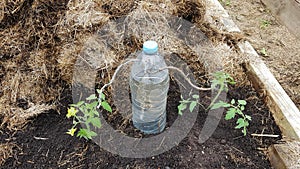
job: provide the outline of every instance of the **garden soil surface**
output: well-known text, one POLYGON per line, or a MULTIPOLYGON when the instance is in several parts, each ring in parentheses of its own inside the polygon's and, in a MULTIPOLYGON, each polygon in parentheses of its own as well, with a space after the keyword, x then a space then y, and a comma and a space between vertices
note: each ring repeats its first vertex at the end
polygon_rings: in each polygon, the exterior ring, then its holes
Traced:
MULTIPOLYGON (((32 0, 21 0, 15 2, 11 1, 5 10, 11 13, 4 15, 0 10, 0 21, 7 21, 0 24, 0 29, 7 39, 1 41, 0 58, 0 80, 1 84, 0 97, 0 117, 1 123, 0 130, 0 168, 6 169, 13 168, 25 169, 32 168, 75 168, 83 169, 87 168, 96 169, 116 168, 125 169, 130 168, 145 169, 206 168, 271 168, 265 152, 268 147, 272 144, 280 142, 281 134, 273 119, 271 114, 263 102, 259 94, 255 92, 250 83, 242 87, 238 86, 230 86, 228 94, 228 100, 235 98, 245 99, 248 103, 245 113, 252 117, 247 136, 243 136, 240 130, 233 129, 236 125, 233 120, 227 121, 222 119, 213 135, 203 144, 198 143, 198 138, 207 114, 201 107, 196 122, 187 136, 179 144, 168 151, 160 155, 142 159, 124 158, 106 151, 93 142, 70 136, 64 133, 72 126, 72 121, 65 117, 68 104, 72 103, 71 87, 67 77, 62 77, 61 72, 67 71, 66 67, 59 67, 62 60, 56 58, 60 46, 67 42, 69 37, 64 40, 62 35, 54 35, 59 18, 57 17, 66 11, 68 1, 51 1, 51 6, 46 3, 32 0), (56 109, 47 108, 43 113, 28 119, 26 126, 15 129, 9 124, 15 119, 20 122, 19 118, 6 119, 7 110, 14 112, 13 117, 19 112, 23 113, 34 105, 44 106, 44 103, 58 105, 56 109), (280 136, 276 138, 250 136, 254 133, 266 133, 280 136), (28 21, 25 17, 34 18, 32 28, 28 21), (42 34, 28 36, 32 32, 42 32, 42 34), (26 80, 35 83, 31 85, 25 85, 26 80), (20 8, 15 7, 14 3, 20 3, 20 8), (39 62, 31 62, 32 57, 39 62), (19 24, 22 29, 14 28, 19 24), (25 92, 17 88, 26 88, 25 92), (8 41, 14 38, 18 40, 8 41)), ((286 28, 279 23, 259 0, 232 0, 228 5, 222 3, 244 34, 271 69, 281 84, 299 108, 300 106, 299 84, 300 52, 299 40, 289 34, 286 28), (271 21, 268 25, 262 27, 262 21, 271 21), (266 54, 261 52, 262 48, 266 48, 266 54)), ((167 107, 168 116, 167 131, 175 119, 181 117, 176 114, 180 96, 179 89, 176 82, 171 81, 167 107)), ((139 131, 135 131, 130 120, 126 127, 127 134, 136 137, 145 137, 139 131)), ((119 9, 113 7, 110 3, 101 7, 113 17, 119 15, 119 9), (118 12, 110 12, 114 10, 118 12)), ((102 112, 113 127, 117 129, 121 127, 119 120, 112 120, 106 112, 102 112)), ((207 106, 209 102, 209 93, 201 92, 202 104, 207 106)), ((129 11, 135 7, 135 2, 127 6, 129 11)), ((84 28, 78 27, 78 40, 80 31, 85 32, 84 28)), ((77 36, 76 31, 71 30, 73 37, 77 36)), ((93 23, 93 26, 102 26, 93 23)))
MULTIPOLYGON (((280 135, 280 131, 276 125, 270 113, 251 86, 246 86, 242 88, 231 88, 229 93, 228 99, 235 98, 244 98, 248 103, 245 113, 253 117, 248 132, 248 136, 243 136, 240 130, 233 129, 235 125, 234 121, 229 121, 221 120, 216 130, 211 138, 202 144, 197 141, 207 115, 204 110, 200 108, 197 120, 192 129, 184 140, 179 143, 179 145, 160 155, 142 159, 124 158, 106 151, 91 141, 69 136, 65 133, 72 125, 70 120, 66 120, 65 114, 59 114, 54 111, 50 111, 35 118, 33 118, 24 131, 19 131, 11 135, 7 134, 5 139, 13 140, 19 147, 15 151, 13 156, 6 161, 2 168, 18 168, 22 169, 33 168, 97 168, 101 169, 108 168, 118 168, 122 169, 131 168, 154 168, 158 169, 183 168, 251 168, 271 168, 270 164, 264 152, 270 145, 279 141, 281 137, 275 138, 268 138, 252 137, 250 133, 267 133, 276 135, 280 135)), ((177 118, 184 118, 182 117, 177 117, 177 106, 179 103, 180 94, 178 86, 172 80, 169 92, 169 97, 167 107, 168 116, 167 117, 168 124, 166 129, 171 126, 169 124, 177 118)), ((63 94, 67 97, 62 98, 61 106, 62 112, 66 111, 65 105, 71 102, 70 91, 66 90, 63 94)), ((128 134, 137 137, 140 133, 134 130, 131 121, 127 128, 128 134)), ((200 92, 200 98, 204 98, 201 104, 210 103, 205 97, 208 93, 200 92)), ((112 120, 110 125, 117 128, 121 125, 116 120, 112 120)))

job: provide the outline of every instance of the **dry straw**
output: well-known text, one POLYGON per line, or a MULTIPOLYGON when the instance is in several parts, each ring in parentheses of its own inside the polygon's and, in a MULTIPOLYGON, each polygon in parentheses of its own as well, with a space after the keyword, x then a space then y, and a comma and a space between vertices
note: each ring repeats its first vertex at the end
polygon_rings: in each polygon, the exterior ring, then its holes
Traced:
POLYGON ((18 147, 18 146, 12 143, 7 143, 1 144, 0 142, 0 167, 5 161, 5 160, 12 156, 14 152, 13 153, 13 148, 18 147))
MULTIPOLYGON (((242 70, 234 62, 241 62, 240 57, 235 54, 235 50, 223 54, 226 49, 220 42, 235 42, 241 39, 225 33, 219 32, 204 21, 205 9, 205 3, 201 0, 183 0, 177 1, 165 0, 127 1, 81 0, 59 1, 49 0, 47 4, 42 1, 7 0, 1 1, 0 24, 0 48, 0 66, 3 71, 0 78, 1 88, 0 98, 2 110, 0 116, 6 118, 14 116, 13 120, 6 120, 9 126, 17 126, 13 122, 20 124, 17 118, 20 112, 35 115, 26 110, 34 107, 44 110, 54 107, 45 103, 55 103, 59 97, 66 84, 71 84, 74 73, 80 74, 84 81, 89 81, 89 69, 83 69, 73 73, 75 61, 78 60, 78 64, 82 64, 91 69, 101 70, 103 77, 97 82, 107 83, 116 67, 132 53, 140 49, 144 40, 153 39, 159 42, 161 48, 170 53, 175 53, 191 66, 195 74, 203 74, 203 71, 212 72, 211 67, 216 68, 220 66, 212 64, 224 62, 226 70, 238 77, 242 70), (172 15, 181 17, 190 21, 201 29, 214 43, 215 51, 211 52, 210 46, 200 48, 200 41, 190 36, 189 43, 194 42, 190 46, 186 46, 186 41, 177 37, 175 30, 168 24, 172 15), (129 27, 126 31, 125 37, 121 37, 123 29, 117 29, 117 21, 123 17, 129 27), (25 108, 19 107, 18 103, 20 99, 25 100, 29 106, 25 108), (94 34, 101 30, 108 29, 111 34, 99 33, 95 38, 94 34), (195 50, 205 53, 202 57, 197 57, 195 50)), ((191 35, 196 33, 191 28, 186 34, 191 35)), ((240 78, 243 82, 244 77, 240 78)), ((41 113, 43 111, 35 111, 41 113)))

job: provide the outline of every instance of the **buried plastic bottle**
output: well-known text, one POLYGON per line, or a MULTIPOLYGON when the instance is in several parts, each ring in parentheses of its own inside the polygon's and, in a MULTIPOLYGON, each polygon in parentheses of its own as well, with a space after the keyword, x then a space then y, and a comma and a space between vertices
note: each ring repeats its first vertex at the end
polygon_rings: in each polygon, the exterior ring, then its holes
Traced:
POLYGON ((143 51, 138 54, 137 59, 138 61, 134 63, 131 69, 130 80, 130 85, 132 105, 132 117, 133 125, 142 132, 146 134, 155 134, 163 131, 165 127, 166 123, 166 111, 167 95, 169 87, 169 74, 164 58, 159 54, 158 49, 158 44, 154 41, 146 41, 143 45, 143 51))

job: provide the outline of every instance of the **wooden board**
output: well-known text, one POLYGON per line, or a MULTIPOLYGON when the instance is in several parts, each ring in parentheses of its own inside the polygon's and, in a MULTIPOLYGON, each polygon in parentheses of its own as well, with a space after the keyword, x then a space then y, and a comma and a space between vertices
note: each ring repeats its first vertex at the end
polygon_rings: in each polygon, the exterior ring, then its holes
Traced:
POLYGON ((295 34, 299 39, 300 37, 300 0, 262 0, 265 5, 266 5, 268 9, 270 9, 273 14, 281 21, 281 23, 287 27, 291 33, 295 34))
POLYGON ((272 166, 272 167, 280 169, 293 169, 300 168, 300 142, 296 142, 295 141, 284 144, 279 144, 273 145, 268 149, 269 159, 272 166))

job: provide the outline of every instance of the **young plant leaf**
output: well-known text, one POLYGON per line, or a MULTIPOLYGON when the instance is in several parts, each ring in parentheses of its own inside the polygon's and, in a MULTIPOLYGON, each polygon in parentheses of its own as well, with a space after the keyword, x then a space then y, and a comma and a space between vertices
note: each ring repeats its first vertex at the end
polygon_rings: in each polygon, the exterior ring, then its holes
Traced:
POLYGON ((190 104, 189 108, 190 112, 193 112, 194 109, 197 104, 197 102, 196 101, 192 101, 190 104))
POLYGON ((210 108, 213 109, 217 109, 222 107, 226 108, 232 106, 230 104, 222 101, 217 102, 219 103, 212 104, 214 105, 210 108))
POLYGON ((110 105, 105 101, 104 100, 101 104, 102 107, 109 112, 112 112, 112 109, 110 105))
POLYGON ((238 100, 239 105, 244 105, 244 106, 248 103, 244 100, 238 100))
POLYGON ((98 117, 99 117, 99 112, 95 109, 91 110, 89 111, 98 117))
POLYGON ((236 113, 236 109, 234 108, 229 108, 227 112, 226 113, 225 120, 229 120, 234 118, 236 113))
POLYGON ((235 105, 235 100, 233 98, 231 101, 232 106, 234 103, 235 105))
POLYGON ((179 104, 177 108, 178 108, 178 114, 180 115, 184 114, 182 112, 182 110, 185 110, 187 106, 185 103, 180 103, 182 104, 179 104))
POLYGON ((243 116, 244 113, 239 109, 237 107, 236 112, 236 113, 242 116, 243 116))
POLYGON ((232 85, 236 84, 236 83, 233 79, 227 82, 228 83, 232 85))
POLYGON ((82 138, 83 137, 87 140, 92 139, 93 136, 97 136, 97 133, 94 132, 86 129, 81 128, 77 134, 77 137, 82 138))
POLYGON ((199 95, 196 95, 196 94, 192 96, 193 98, 198 99, 199 97, 199 95))
POLYGON ((85 101, 79 101, 78 103, 74 104, 70 104, 70 106, 74 107, 78 107, 77 108, 81 106, 84 102, 85 101))
POLYGON ((92 109, 96 109, 97 105, 98 105, 98 101, 93 101, 95 102, 90 103, 92 109))
POLYGON ((86 108, 85 106, 81 106, 80 108, 79 106, 79 110, 84 114, 86 114, 87 113, 86 108))
POLYGON ((98 105, 98 101, 93 101, 95 102, 89 103, 86 104, 86 108, 91 109, 89 110, 96 109, 97 105, 98 105))
POLYGON ((239 129, 243 127, 246 127, 250 124, 242 118, 239 118, 236 123, 239 124, 234 128, 239 129))
POLYGON ((218 84, 219 84, 219 81, 215 79, 214 78, 211 82, 211 87, 212 89, 216 89, 218 84))
POLYGON ((93 131, 89 130, 87 130, 87 133, 88 139, 92 139, 92 137, 97 136, 97 133, 93 131))
POLYGON ((86 139, 88 139, 87 134, 87 130, 82 128, 81 128, 77 134, 77 137, 81 138, 84 137, 86 139))
POLYGON ((105 100, 105 96, 103 92, 102 94, 100 89, 96 89, 97 93, 101 95, 100 98, 101 96, 101 100, 105 100))
POLYGON ((100 128, 101 128, 101 122, 99 118, 95 117, 96 118, 92 118, 90 122, 91 122, 93 126, 100 128))
POLYGON ((104 93, 101 93, 101 99, 104 100, 105 100, 105 96, 104 93))
POLYGON ((246 119, 250 121, 252 120, 251 116, 247 115, 245 115, 246 119))
POLYGON ((93 100, 97 99, 96 95, 94 94, 90 95, 90 96, 85 99, 87 100, 93 100))
POLYGON ((227 73, 227 78, 226 76, 227 81, 226 82, 232 85, 236 84, 236 83, 233 78, 229 75, 227 73))
POLYGON ((242 106, 240 107, 241 111, 245 110, 245 108, 246 107, 242 106))

